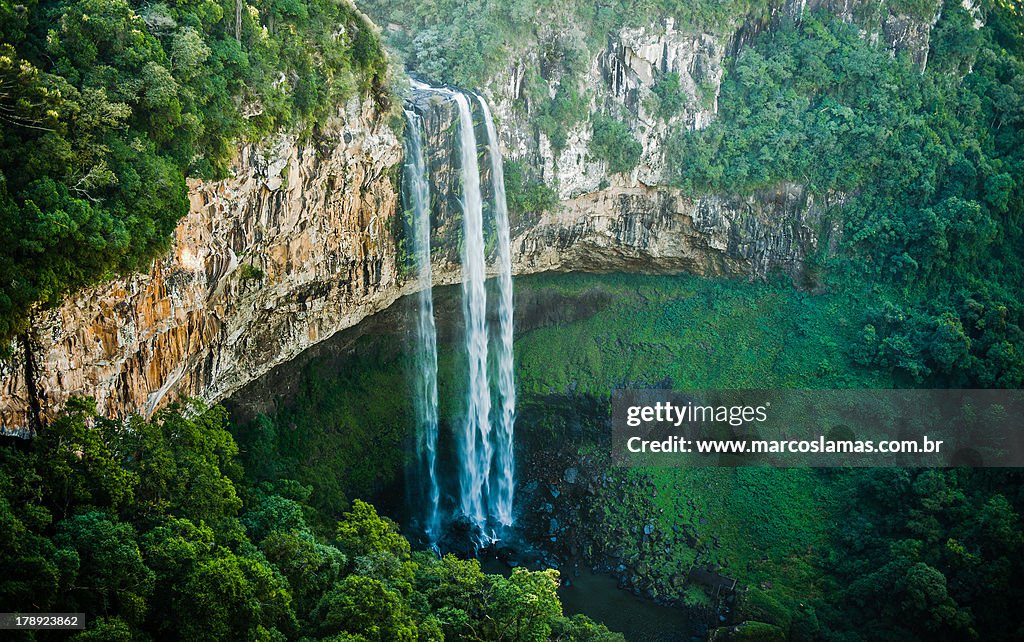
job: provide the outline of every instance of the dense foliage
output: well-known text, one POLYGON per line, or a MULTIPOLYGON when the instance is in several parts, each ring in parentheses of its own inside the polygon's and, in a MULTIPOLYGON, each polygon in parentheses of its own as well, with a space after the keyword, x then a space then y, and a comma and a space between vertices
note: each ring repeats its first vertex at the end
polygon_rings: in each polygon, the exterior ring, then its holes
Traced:
POLYGON ((262 414, 236 427, 234 431, 248 478, 255 484, 282 478, 294 479, 316 489, 308 502, 325 515, 336 515, 356 497, 372 497, 397 481, 404 462, 409 426, 416 424, 411 395, 394 392, 406 390, 410 380, 402 361, 405 355, 397 354, 390 345, 370 348, 365 341, 356 344, 358 349, 352 360, 343 365, 329 359, 291 364, 302 376, 290 398, 275 403, 275 411, 262 414), (380 395, 383 390, 394 394, 380 395))
MULTIPOLYGON (((413 552, 394 524, 359 499, 327 530, 313 527, 310 488, 286 479, 257 486, 244 485, 223 409, 193 405, 162 410, 151 422, 134 416, 126 424, 96 417, 91 402, 77 401, 31 443, 11 443, 0 447, 0 569, 0 600, 9 610, 86 612, 88 628, 72 640, 324 640, 366 642, 465 640, 617 642, 623 638, 582 617, 564 618, 556 593, 558 573, 517 570, 507 577, 482 573, 478 562, 413 552)), ((67 639, 63 632, 25 632, 24 639, 67 639)))
POLYGON ((282 127, 312 132, 349 96, 381 90, 387 64, 374 27, 350 5, 334 0, 313 0, 308 2, 209 0, 181 3, 80 0, 1 2, 0 13, 0 234, 6 241, 0 251, 0 346, 25 327, 29 310, 35 303, 54 304, 68 293, 112 275, 141 269, 168 244, 174 225, 188 210, 185 176, 219 176, 225 172, 234 140, 256 139, 282 127))
POLYGON ((977 640, 1017 640, 1024 634, 1019 614, 1024 601, 1020 591, 1024 578, 1024 546, 1020 516, 1022 478, 1018 472, 970 470, 914 470, 874 469, 855 474, 849 471, 838 474, 847 493, 842 502, 851 509, 842 527, 837 530, 828 563, 834 571, 835 611, 827 615, 832 627, 847 631, 846 637, 836 634, 836 639, 904 640, 908 639, 977 640))
POLYGON ((682 90, 680 77, 677 71, 659 74, 651 88, 655 101, 654 110, 661 119, 668 120, 677 115, 686 103, 686 96, 682 90))
MULTIPOLYGON (((605 45, 608 34, 623 28, 652 27, 665 17, 671 17, 679 24, 718 32, 733 28, 746 19, 756 20, 769 14, 773 3, 762 0, 614 0, 594 3, 583 0, 555 3, 545 0, 518 0, 514 2, 435 0, 412 3, 389 0, 367 0, 361 4, 379 24, 394 24, 403 28, 389 34, 390 44, 405 54, 410 70, 430 80, 468 86, 481 86, 514 57, 539 41, 541 48, 541 67, 529 71, 546 77, 551 65, 572 64, 568 59, 579 59, 605 45)), ((882 2, 866 10, 881 13, 891 4, 912 4, 905 0, 901 2, 882 2)), ((922 16, 935 7, 935 0, 918 0, 922 16)))
MULTIPOLYGON (((898 371, 911 383, 928 382, 959 386, 1018 387, 1024 384, 1024 308, 1019 297, 1024 285, 1020 258, 1024 243, 1024 121, 1020 107, 1024 94, 1024 51, 1018 41, 1008 41, 997 28, 975 29, 972 16, 957 2, 947 4, 933 34, 927 70, 864 40, 855 26, 824 17, 781 28, 740 54, 722 87, 720 119, 700 132, 681 132, 670 145, 671 161, 685 190, 749 192, 787 180, 804 184, 817 194, 844 195, 840 213, 846 244, 843 260, 832 262, 833 287, 846 287, 853 281, 876 283, 875 303, 870 306, 856 355, 864 363, 898 371)), ((1019 33, 1024 16, 995 7, 986 16, 996 26, 1010 22, 1019 33)))
MULTIPOLYGON (((855 351, 862 364, 893 370, 908 384, 1015 387, 1024 384, 1024 313, 1018 293, 1024 288, 1024 273, 1018 258, 1024 242, 1024 212, 1021 104, 1024 12, 1017 2, 987 1, 970 11, 952 0, 943 6, 934 0, 895 0, 885 3, 855 5, 850 23, 828 15, 804 15, 799 24, 781 19, 729 62, 719 99, 720 117, 703 131, 681 126, 667 144, 668 162, 678 184, 689 192, 751 192, 790 180, 845 204, 837 214, 844 232, 843 260, 829 264, 829 287, 844 287, 854 281, 876 285, 855 351), (889 14, 939 19, 930 35, 926 69, 905 52, 896 55, 862 33, 864 24, 874 31, 889 14)), ((658 17, 671 17, 687 28, 733 30, 740 21, 755 25, 768 8, 757 2, 716 3, 634 2, 546 4, 540 3, 406 4, 374 0, 367 5, 381 21, 396 24, 390 42, 405 54, 411 70, 433 80, 477 86, 503 74, 508 61, 530 48, 520 105, 557 153, 566 146, 569 131, 582 122, 591 126, 590 154, 608 162, 610 172, 628 171, 638 162, 640 149, 627 126, 596 104, 582 79, 607 34, 641 24, 657 30, 658 17)), ((661 119, 671 119, 688 99, 675 74, 655 77, 649 109, 661 119)), ((507 189, 515 197, 521 187, 513 183, 507 189)))
POLYGON ((593 118, 592 129, 593 129, 589 149, 592 155, 598 159, 603 160, 608 163, 608 171, 613 174, 632 171, 639 164, 642 152, 642 145, 632 134, 628 125, 623 121, 607 116, 600 115, 593 118))
POLYGON ((518 222, 525 222, 531 217, 554 207, 558 203, 557 193, 540 179, 529 175, 523 163, 516 161, 507 161, 504 166, 504 175, 508 208, 518 222))
MULTIPOLYGON (((619 580, 646 596, 705 608, 715 603, 699 584, 678 581, 693 564, 708 565, 737 580, 745 588, 726 629, 742 622, 740 639, 807 640, 904 639, 908 640, 1017 639, 1024 557, 1020 536, 1024 501, 1020 475, 1010 471, 826 470, 694 468, 629 469, 610 465, 607 391, 619 385, 678 388, 888 388, 897 383, 886 367, 860 365, 847 349, 859 335, 860 303, 871 291, 800 292, 786 282, 754 283, 676 276, 562 274, 525 277, 516 282, 520 331, 516 343, 521 490, 539 480, 541 493, 519 492, 522 530, 569 560, 575 546, 583 564, 621 570, 619 580), (569 467, 600 484, 559 484, 557 499, 549 490, 569 467), (552 516, 570 528, 553 542, 547 537, 552 516)), ((352 398, 331 387, 312 387, 286 404, 274 416, 341 418, 357 407, 367 418, 398 410, 390 390, 401 381, 408 358, 396 356, 393 341, 379 338, 357 344, 356 355, 304 368, 312 381, 339 376, 354 390, 352 398)), ((325 454, 359 446, 325 420, 307 440, 293 442, 289 430, 277 434, 278 443, 297 450, 279 475, 301 474, 302 467, 316 467, 325 454)), ((442 342, 439 357, 442 416, 452 416, 461 395, 458 349, 442 342)), ((333 476, 309 475, 316 494, 345 501, 333 476)), ((396 465, 381 452, 362 450, 362 456, 381 459, 377 474, 388 478, 396 465)), ((446 290, 438 290, 439 310, 459 310, 443 304, 446 290)), ((377 423, 387 436, 394 428, 377 423)))
MULTIPOLYGON (((983 30, 957 1, 947 3, 933 31, 926 69, 863 38, 857 27, 823 16, 782 24, 742 50, 726 71, 718 120, 702 132, 681 131, 671 139, 668 161, 685 191, 750 193, 790 180, 843 205, 835 210, 845 240, 813 295, 781 282, 754 284, 680 278, 560 277, 532 282, 558 294, 516 342, 521 407, 551 409, 550 396, 605 395, 613 386, 726 387, 887 387, 895 385, 1024 386, 1024 276, 1020 260, 1024 246, 1024 45, 1020 1, 983 2, 983 30)), ((76 403, 33 444, 0 448, 0 599, 15 608, 83 610, 98 617, 80 639, 326 639, 349 640, 617 639, 586 619, 562 617, 550 572, 486 576, 476 563, 415 553, 387 520, 357 499, 398 480, 411 417, 401 348, 360 346, 353 360, 311 367, 290 402, 238 429, 245 474, 220 410, 160 413, 154 421, 109 422, 76 403)), ((223 172, 230 139, 262 135, 282 125, 314 129, 337 100, 379 84, 384 66, 375 35, 347 5, 279 1, 247 4, 236 28, 235 1, 135 5, 82 1, 0 5, 1 225, 13 242, 0 251, 0 338, 20 328, 25 308, 116 271, 135 269, 157 251, 185 206, 182 176, 223 172)), ((737 576, 745 588, 724 637, 770 640, 1019 639, 1024 573, 1021 478, 1007 471, 790 470, 597 470, 604 483, 582 502, 590 554, 615 556, 648 594, 708 606, 703 590, 672 581, 696 562, 737 576), (646 536, 652 533, 686 533, 671 548, 646 536)), ((626 122, 594 113, 581 75, 607 32, 667 15, 710 28, 762 13, 767 3, 654 0, 606 3, 370 2, 375 14, 403 26, 392 35, 413 71, 433 80, 479 87, 525 43, 541 45, 523 85, 533 124, 559 150, 580 122, 592 126, 591 154, 615 172, 635 168, 641 151, 626 122)), ((569 457, 605 465, 591 442, 606 416, 586 424, 572 405, 563 417, 536 411, 519 427, 547 445, 575 440, 569 457)), ((520 162, 506 166, 510 209, 524 217, 554 205, 556 194, 520 162)), ((655 78, 652 112, 667 121, 684 105, 680 78, 666 73, 655 78)), ((439 355, 445 404, 459 403, 457 357, 439 355)), ((895 0, 869 9, 933 16, 931 0, 895 0)), ((534 294, 519 280, 518 299, 534 294)))

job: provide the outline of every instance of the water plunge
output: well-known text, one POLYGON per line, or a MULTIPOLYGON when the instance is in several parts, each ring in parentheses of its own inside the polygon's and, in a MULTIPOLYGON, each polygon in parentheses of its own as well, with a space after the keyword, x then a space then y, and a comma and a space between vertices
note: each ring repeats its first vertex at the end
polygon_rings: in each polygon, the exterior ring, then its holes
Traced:
POLYGON ((420 467, 417 475, 426 482, 422 487, 425 492, 424 531, 430 543, 434 544, 440 534, 440 491, 437 474, 438 408, 436 326, 434 321, 431 252, 431 220, 429 204, 429 186, 423 147, 422 126, 418 115, 406 108, 405 113, 407 122, 405 178, 413 213, 413 246, 419 289, 415 356, 417 429, 417 462, 420 467))
POLYGON ((406 143, 405 179, 412 218, 412 233, 419 292, 415 350, 417 427, 416 495, 412 503, 429 543, 437 545, 446 521, 468 525, 473 545, 493 543, 512 522, 515 484, 514 455, 515 388, 513 365, 513 291, 511 273, 510 236, 501 157, 495 125, 485 100, 473 94, 484 124, 489 165, 491 199, 486 209, 493 219, 497 277, 494 307, 499 324, 493 337, 488 322, 487 269, 487 239, 474 113, 470 98, 460 91, 414 83, 415 92, 442 100, 443 108, 454 108, 444 128, 455 126, 454 150, 430 150, 432 136, 425 135, 424 122, 415 109, 436 109, 437 104, 412 102, 405 112, 409 126, 406 143), (453 151, 449 169, 458 170, 458 187, 433 184, 442 192, 439 197, 458 204, 462 220, 461 263, 465 366, 465 415, 453 424, 458 453, 454 468, 457 484, 443 478, 448 468, 439 462, 438 443, 440 420, 438 414, 437 345, 432 296, 430 167, 431 153, 453 151), (443 489, 455 487, 457 496, 446 503, 443 489))
POLYGON ((513 298, 511 269, 510 232, 504 182, 502 158, 495 126, 489 109, 485 100, 478 96, 487 132, 493 190, 493 211, 497 229, 498 275, 498 303, 499 337, 497 343, 497 364, 499 403, 495 442, 495 461, 497 477, 495 481, 493 514, 502 526, 510 526, 512 522, 512 504, 514 493, 514 437, 515 403, 513 340, 513 298))
POLYGON ((468 396, 465 423, 460 442, 461 457, 460 480, 461 495, 460 502, 462 513, 480 530, 486 532, 486 515, 485 508, 493 449, 490 419, 491 400, 487 369, 488 349, 488 331, 486 313, 486 269, 484 245, 482 202, 475 133, 468 99, 461 93, 456 93, 454 97, 458 109, 460 158, 462 171, 463 246, 462 255, 462 283, 465 324, 465 343, 468 356, 468 396))

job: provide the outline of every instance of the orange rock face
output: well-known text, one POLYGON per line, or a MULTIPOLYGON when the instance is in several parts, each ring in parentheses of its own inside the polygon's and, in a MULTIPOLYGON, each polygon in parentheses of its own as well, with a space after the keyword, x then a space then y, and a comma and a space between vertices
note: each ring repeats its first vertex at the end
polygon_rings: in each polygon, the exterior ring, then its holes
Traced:
POLYGON ((36 411, 44 422, 71 396, 94 396, 100 412, 113 417, 139 411, 147 415, 181 395, 216 401, 308 346, 390 303, 401 293, 393 229, 399 202, 392 176, 401 158, 401 144, 370 103, 352 102, 341 112, 329 135, 307 143, 284 136, 269 146, 247 146, 240 151, 232 178, 216 182, 190 181, 191 212, 177 226, 171 251, 148 272, 79 293, 59 308, 37 314, 28 341, 28 353, 20 341, 14 359, 0 367, 0 425, 10 431, 30 426, 36 411), (34 387, 31 391, 25 364, 30 353, 34 387))
MULTIPOLYGON (((304 143, 284 136, 271 145, 244 147, 235 163, 233 179, 190 183, 191 212, 177 227, 171 250, 147 272, 77 294, 57 309, 37 314, 30 334, 17 342, 13 359, 0 363, 0 432, 22 432, 53 417, 71 396, 93 396, 101 413, 112 418, 133 413, 149 414, 184 395, 215 403, 313 345, 391 305, 400 296, 413 292, 417 281, 403 275, 397 234, 402 229, 397 183, 403 146, 372 104, 353 101, 318 140, 304 143)), ((556 271, 678 273, 761 278, 779 270, 804 283, 803 258, 838 235, 823 216, 836 202, 811 195, 798 185, 784 184, 747 197, 708 195, 691 200, 672 187, 644 185, 637 177, 617 176, 602 188, 566 198, 548 213, 524 218, 513 216, 511 250, 514 274, 556 271)), ((435 285, 457 283, 461 276, 457 249, 462 211, 451 203, 435 209, 433 268, 435 285)), ((446 161, 444 105, 439 105, 438 130, 431 139, 438 179, 449 193, 457 189, 446 161)))

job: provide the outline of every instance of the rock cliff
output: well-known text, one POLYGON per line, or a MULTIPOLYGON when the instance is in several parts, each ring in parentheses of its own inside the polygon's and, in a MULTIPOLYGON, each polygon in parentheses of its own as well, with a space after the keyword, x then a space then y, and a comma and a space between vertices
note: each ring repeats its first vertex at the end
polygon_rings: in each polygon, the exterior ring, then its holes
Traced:
MULTIPOLYGON (((318 342, 384 308, 415 287, 405 273, 399 183, 402 143, 372 101, 345 104, 330 127, 311 142, 285 136, 267 145, 240 148, 231 179, 190 183, 191 212, 177 227, 171 251, 146 274, 118 280, 76 295, 58 309, 37 313, 31 332, 16 344, 13 358, 0 364, 0 428, 12 433, 43 424, 72 396, 95 396, 99 411, 110 416, 152 412, 182 395, 216 402, 318 342)), ((698 129, 713 120, 726 58, 765 23, 743 24, 726 36, 680 30, 669 20, 657 26, 620 32, 588 63, 594 113, 613 105, 629 113, 631 129, 644 148, 639 166, 629 174, 614 174, 588 154, 589 123, 575 125, 560 152, 531 123, 532 114, 522 95, 523 79, 536 53, 513 57, 505 71, 481 89, 495 111, 505 156, 527 162, 560 195, 560 205, 539 216, 513 218, 513 272, 523 274, 554 270, 677 272, 762 278, 775 270, 791 275, 798 283, 813 284, 806 257, 829 249, 838 229, 828 214, 841 196, 809 194, 800 185, 786 184, 751 196, 713 195, 690 199, 666 184, 664 148, 668 131, 681 123, 698 129), (667 121, 649 112, 655 70, 677 72, 689 99, 684 109, 667 121)), ((909 47, 926 56, 929 22, 916 20, 896 29, 889 17, 880 17, 878 33, 894 48, 909 47)), ((435 279, 439 285, 458 281, 457 251, 435 252, 435 279)), ((430 133, 436 150, 449 133, 441 116, 430 133)), ((435 237, 459 227, 443 219, 435 222, 435 237)), ((805 4, 787 3, 777 13, 807 10, 805 4)))
MULTIPOLYGON (((729 60, 760 33, 778 26, 784 20, 797 20, 814 12, 827 12, 860 26, 865 38, 897 54, 904 52, 923 69, 927 61, 931 30, 939 16, 941 3, 936 0, 920 17, 890 9, 889 4, 859 0, 783 0, 763 16, 736 16, 734 22, 714 32, 677 25, 670 17, 643 27, 622 29, 608 36, 607 43, 590 58, 581 86, 589 93, 588 113, 623 117, 643 149, 638 167, 620 180, 630 185, 656 186, 671 183, 666 160, 670 132, 680 128, 703 129, 716 117, 722 79, 729 60), (685 97, 681 110, 667 117, 657 112, 654 92, 657 79, 669 73, 677 74, 685 97)), ((583 36, 564 26, 543 30, 519 45, 505 69, 493 77, 481 90, 493 105, 507 155, 538 169, 540 177, 564 199, 601 191, 613 180, 606 162, 594 158, 589 149, 592 132, 592 118, 585 118, 571 126, 560 149, 536 125, 536 105, 529 95, 527 78, 539 73, 553 98, 566 73, 545 60, 545 51, 560 46, 572 48, 583 36)))
POLYGON ((401 157, 401 144, 372 103, 353 101, 344 107, 326 134, 311 142, 297 143, 293 137, 283 137, 266 147, 242 147, 234 166, 234 177, 220 181, 190 183, 190 213, 177 226, 171 251, 148 272, 79 293, 57 309, 35 315, 31 335, 19 343, 14 357, 0 372, 0 423, 9 430, 43 423, 72 395, 95 396, 100 412, 115 416, 137 411, 147 414, 182 394, 216 401, 305 348, 385 307, 399 295, 393 222, 397 204, 395 168, 401 157))

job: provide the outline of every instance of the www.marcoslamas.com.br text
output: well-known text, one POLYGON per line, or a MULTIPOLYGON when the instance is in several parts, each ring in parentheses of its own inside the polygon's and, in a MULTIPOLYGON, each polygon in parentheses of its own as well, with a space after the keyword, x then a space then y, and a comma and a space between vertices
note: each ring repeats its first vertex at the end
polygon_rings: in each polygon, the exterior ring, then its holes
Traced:
POLYGON ((711 454, 779 454, 793 453, 804 454, 846 454, 889 453, 894 454, 939 453, 944 441, 931 439, 926 435, 919 440, 836 440, 820 436, 816 439, 804 440, 728 440, 694 439, 675 436, 657 440, 649 440, 636 436, 629 438, 626 444, 627 450, 632 453, 688 453, 711 454))

